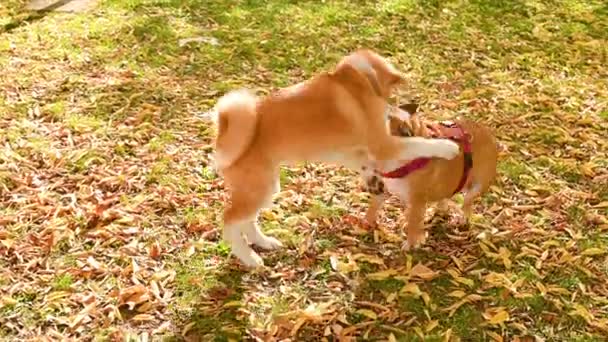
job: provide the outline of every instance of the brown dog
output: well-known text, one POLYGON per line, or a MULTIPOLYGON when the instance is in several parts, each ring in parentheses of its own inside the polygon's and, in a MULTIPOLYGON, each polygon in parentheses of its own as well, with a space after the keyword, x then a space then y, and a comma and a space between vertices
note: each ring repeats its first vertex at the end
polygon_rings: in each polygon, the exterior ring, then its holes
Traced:
POLYGON ((397 195, 408 207, 407 240, 404 246, 406 250, 423 243, 426 237, 424 229, 424 217, 427 204, 443 200, 442 207, 446 207, 446 201, 459 191, 464 191, 463 217, 465 222, 470 218, 472 202, 489 188, 496 175, 498 152, 498 145, 490 129, 480 124, 462 119, 454 122, 433 124, 422 122, 416 111, 418 106, 414 104, 407 104, 398 108, 392 107, 389 117, 389 126, 392 135, 406 137, 416 136, 427 137, 440 137, 452 139, 461 145, 461 151, 457 157, 450 160, 425 158, 409 161, 397 161, 390 163, 384 163, 384 168, 392 171, 384 172, 376 170, 377 162, 371 162, 362 168, 366 191, 373 195, 366 216, 368 224, 375 226, 378 213, 386 197, 386 192, 397 195))
POLYGON ((245 265, 253 267, 264 265, 261 257, 250 248, 248 243, 255 244, 265 249, 273 249, 283 246, 277 239, 267 236, 257 227, 256 221, 259 210, 272 204, 273 194, 279 191, 279 168, 281 164, 304 161, 337 163, 358 170, 367 160, 387 160, 431 157, 454 158, 458 152, 458 145, 446 139, 428 139, 419 137, 403 138, 392 136, 386 127, 385 112, 388 98, 394 88, 403 81, 402 76, 384 58, 369 50, 359 50, 341 60, 333 72, 320 74, 310 80, 278 91, 261 99, 244 90, 230 92, 219 99, 215 109, 218 131, 215 160, 217 169, 223 176, 228 189, 230 202, 224 212, 224 239, 231 247, 232 251, 245 265))

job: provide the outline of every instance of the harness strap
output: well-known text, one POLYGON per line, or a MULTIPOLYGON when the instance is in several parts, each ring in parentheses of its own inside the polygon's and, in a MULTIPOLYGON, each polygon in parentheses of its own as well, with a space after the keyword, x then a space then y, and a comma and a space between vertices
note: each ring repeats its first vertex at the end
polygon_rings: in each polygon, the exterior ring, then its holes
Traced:
POLYGON ((392 171, 385 173, 380 174, 385 178, 403 178, 411 173, 424 167, 431 161, 431 158, 417 158, 402 166, 392 171))
MULTIPOLYGON (((463 174, 457 187, 453 194, 455 194, 461 191, 465 185, 469 177, 470 172, 473 166, 472 147, 470 139, 470 135, 466 133, 462 127, 452 122, 441 122, 440 125, 451 130, 456 130, 456 134, 448 135, 447 138, 461 144, 464 159, 463 174)), ((403 178, 415 171, 425 167, 433 158, 417 158, 392 171, 380 174, 385 178, 403 178)), ((431 136, 435 138, 442 136, 441 129, 436 126, 429 126, 432 132, 431 136)))

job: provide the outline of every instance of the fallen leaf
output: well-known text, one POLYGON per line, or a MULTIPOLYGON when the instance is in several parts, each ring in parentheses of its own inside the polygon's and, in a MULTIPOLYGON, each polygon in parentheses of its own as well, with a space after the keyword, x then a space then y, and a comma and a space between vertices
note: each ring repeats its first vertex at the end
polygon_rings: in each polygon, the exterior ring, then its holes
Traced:
POLYGON ((586 249, 582 253, 581 251, 581 255, 589 256, 593 256, 600 255, 604 254, 608 252, 604 249, 594 247, 586 249))
POLYGON ((367 317, 373 320, 377 320, 377 316, 375 312, 371 310, 367 309, 360 309, 355 312, 357 313, 367 317))
POLYGON ((595 209, 604 208, 608 208, 608 201, 605 201, 601 202, 597 204, 592 206, 592 208, 597 208, 595 209))
POLYGON ((427 325, 425 328, 425 330, 427 333, 432 331, 434 329, 439 325, 439 321, 437 320, 431 320, 427 325))
POLYGON ((416 296, 420 296, 422 293, 422 292, 416 283, 407 283, 399 292, 403 294, 408 293, 412 294, 416 296))
POLYGON ((494 325, 498 325, 502 324, 509 319, 509 315, 507 311, 501 310, 494 314, 484 313, 483 315, 485 319, 489 322, 487 323, 494 325))
POLYGON ((138 322, 142 322, 151 321, 155 319, 156 318, 152 315, 148 314, 138 314, 131 318, 131 320, 138 322))
POLYGON ((397 270, 393 269, 388 269, 386 270, 374 273, 367 274, 366 276, 368 279, 375 280, 383 280, 396 275, 398 274, 397 270))
POLYGON ((418 277, 425 280, 430 280, 434 278, 438 275, 438 273, 433 271, 427 267, 419 263, 419 264, 416 265, 411 269, 410 274, 413 277, 418 277))

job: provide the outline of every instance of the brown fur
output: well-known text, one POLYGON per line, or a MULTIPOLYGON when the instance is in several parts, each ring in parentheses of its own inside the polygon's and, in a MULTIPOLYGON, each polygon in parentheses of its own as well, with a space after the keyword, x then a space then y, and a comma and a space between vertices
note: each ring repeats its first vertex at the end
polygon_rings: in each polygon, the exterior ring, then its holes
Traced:
POLYGON ((221 98, 215 108, 218 115, 219 134, 216 140, 216 164, 228 188, 230 202, 224 211, 224 239, 232 246, 232 253, 248 266, 261 266, 264 262, 246 243, 255 244, 267 250, 282 246, 279 241, 262 233, 255 223, 259 209, 272 205, 272 197, 279 189, 278 177, 280 164, 301 161, 330 162, 358 169, 366 160, 388 160, 429 156, 452 158, 457 154, 458 146, 445 140, 394 137, 387 131, 385 119, 386 101, 393 89, 403 81, 401 75, 380 56, 370 50, 360 50, 342 59, 333 72, 321 74, 305 82, 278 91, 262 99, 240 90, 232 92, 221 98))
MULTIPOLYGON (((408 220, 406 228, 407 238, 406 248, 414 247, 424 242, 425 237, 424 224, 424 215, 428 203, 442 201, 451 198, 459 183, 464 171, 464 154, 461 150, 458 156, 450 160, 442 159, 435 159, 423 168, 413 172, 404 178, 396 179, 384 179, 384 186, 380 187, 398 195, 408 206, 407 212, 408 220)), ((468 179, 463 188, 464 193, 463 216, 465 223, 471 215, 473 201, 487 190, 495 178, 497 165, 498 151, 497 143, 490 129, 484 125, 468 120, 461 119, 453 121, 458 124, 470 135, 473 163, 468 179)), ((418 105, 408 104, 395 109, 389 123, 391 134, 398 136, 420 136, 427 137, 431 134, 416 112, 418 105)), ((366 216, 369 225, 375 225, 378 213, 386 196, 379 191, 378 180, 381 176, 377 172, 371 173, 367 169, 366 185, 368 191, 373 194, 366 216)), ((395 163, 392 167, 398 167, 399 163, 395 163)))

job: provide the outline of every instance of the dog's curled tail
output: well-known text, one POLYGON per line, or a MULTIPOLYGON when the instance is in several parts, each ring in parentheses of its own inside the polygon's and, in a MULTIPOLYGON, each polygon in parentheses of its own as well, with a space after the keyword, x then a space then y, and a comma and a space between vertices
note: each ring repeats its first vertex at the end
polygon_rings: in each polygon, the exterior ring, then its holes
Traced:
POLYGON ((218 127, 218 134, 216 139, 215 154, 215 167, 219 170, 226 169, 234 163, 245 153, 252 141, 254 136, 257 122, 257 114, 256 109, 257 97, 251 92, 247 90, 236 90, 226 94, 219 99, 215 107, 216 115, 216 123, 218 127))

